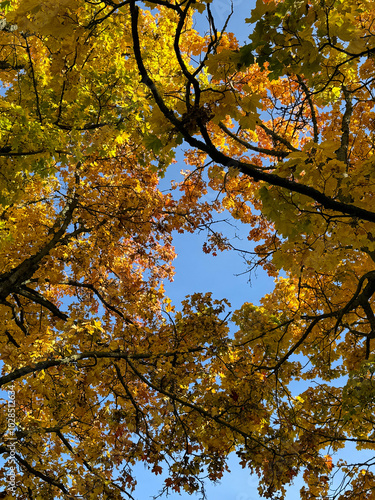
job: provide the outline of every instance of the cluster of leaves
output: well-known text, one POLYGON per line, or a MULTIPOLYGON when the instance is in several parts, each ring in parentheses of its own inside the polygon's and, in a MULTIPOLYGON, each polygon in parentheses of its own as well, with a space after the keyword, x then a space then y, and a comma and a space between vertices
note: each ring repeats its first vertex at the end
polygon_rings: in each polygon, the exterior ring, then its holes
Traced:
MULTIPOLYGON (((375 229, 374 176, 375 6, 372 1, 259 1, 248 21, 256 24, 249 44, 239 48, 235 36, 217 30, 209 2, 152 0, 136 6, 136 1, 18 0, 0 3, 4 11, 0 34, 1 107, 0 122, 0 245, 1 387, 15 389, 17 431, 17 499, 130 498, 136 482, 131 466, 143 460, 156 475, 166 469, 165 490, 195 492, 202 488, 202 475, 214 481, 222 477, 229 452, 236 452, 242 465, 260 477, 259 491, 267 498, 282 498, 296 474, 302 473, 306 484, 300 498, 372 499, 375 481, 370 463, 340 461, 339 450, 351 441, 361 448, 374 449, 375 229), (238 331, 231 336, 225 301, 213 300, 210 293, 189 296, 178 312, 164 294, 163 281, 173 277, 173 233, 209 227, 213 211, 225 211, 249 227, 249 239, 259 243, 248 267, 261 266, 275 277, 275 289, 256 306, 247 302, 231 318, 238 331), (191 147, 186 156, 191 169, 176 198, 158 189, 159 178, 173 161, 174 148, 184 141, 191 147), (194 16, 206 15, 209 34, 202 36, 194 28, 194 16), (340 470, 343 476, 339 490, 330 491, 330 478, 340 470), (209 189, 218 192, 212 204, 203 197, 209 189), (295 394, 296 381, 304 381, 304 392, 295 394)), ((1 452, 10 457, 6 401, 0 418, 1 452)), ((232 248, 231 243, 211 229, 205 252, 232 248)), ((6 487, 7 467, 1 468, 2 480, 6 487)))

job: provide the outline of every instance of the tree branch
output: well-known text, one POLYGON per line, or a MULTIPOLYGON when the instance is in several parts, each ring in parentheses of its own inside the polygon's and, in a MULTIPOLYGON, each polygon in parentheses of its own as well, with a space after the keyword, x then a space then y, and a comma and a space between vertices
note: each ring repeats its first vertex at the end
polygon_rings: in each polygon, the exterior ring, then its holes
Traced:
MULTIPOLYGON (((160 110, 164 115, 176 128, 182 135, 189 145, 207 153, 213 161, 226 167, 232 167, 238 169, 240 172, 256 181, 263 181, 271 185, 284 188, 291 192, 295 192, 304 195, 320 204, 324 208, 349 216, 368 221, 375 222, 375 212, 370 211, 353 205, 338 201, 326 195, 313 187, 308 186, 290 179, 281 177, 275 174, 262 171, 255 165, 233 159, 227 156, 216 148, 212 143, 208 136, 204 137, 206 142, 194 138, 183 124, 175 115, 173 111, 167 107, 155 84, 149 75, 144 65, 140 47, 138 32, 138 23, 139 9, 135 4, 135 0, 131 0, 130 5, 134 53, 141 78, 141 82, 145 84, 150 90, 160 110)), ((259 126, 264 129, 267 133, 293 151, 299 150, 260 122, 259 126)))
POLYGON ((105 300, 101 293, 91 284, 83 283, 73 280, 69 280, 65 282, 59 284, 85 288, 91 290, 100 300, 104 305, 105 307, 121 317, 127 324, 131 324, 134 325, 134 322, 130 319, 124 316, 122 312, 118 309, 110 304, 109 303, 109 302, 105 300))
POLYGON ((55 316, 65 321, 68 319, 68 315, 60 311, 53 303, 46 299, 37 291, 23 285, 17 289, 16 293, 30 299, 34 302, 38 303, 50 311, 55 316))
POLYGON ((7 375, 0 377, 0 387, 8 383, 26 376, 52 367, 73 364, 85 359, 122 359, 127 360, 131 359, 136 360, 148 359, 152 358, 157 359, 163 357, 172 357, 178 355, 186 355, 191 353, 203 351, 207 349, 206 347, 197 347, 183 351, 156 353, 138 353, 130 354, 119 351, 112 351, 108 352, 102 351, 89 351, 63 358, 50 359, 38 362, 31 366, 26 366, 15 370, 7 375))
POLYGON ((279 142, 285 146, 291 151, 296 152, 298 151, 298 148, 295 148, 291 143, 281 136, 269 128, 264 124, 260 122, 256 124, 261 127, 272 139, 278 142, 279 142))
POLYGON ((57 229, 53 234, 53 236, 50 241, 43 246, 37 253, 26 259, 20 264, 9 272, 0 275, 0 300, 4 301, 9 294, 14 292, 16 293, 23 283, 31 278, 35 272, 39 267, 42 260, 61 240, 72 219, 74 211, 78 204, 77 196, 73 198, 62 211, 59 215, 57 220, 52 229, 53 230, 57 229), (63 221, 58 230, 58 219, 63 217, 63 221))
POLYGON ((133 363, 131 363, 130 359, 127 359, 127 362, 134 373, 148 386, 152 389, 168 397, 171 401, 175 401, 179 403, 183 406, 190 408, 198 413, 223 426, 231 430, 233 433, 241 435, 245 440, 245 441, 250 440, 256 442, 260 446, 265 449, 270 450, 265 444, 258 440, 251 434, 249 434, 234 426, 218 417, 213 415, 205 409, 198 406, 188 401, 186 401, 160 387, 156 386, 140 373, 135 367, 133 363))
POLYGON ((345 110, 344 114, 342 118, 341 131, 342 131, 340 148, 336 151, 337 159, 344 162, 348 166, 348 151, 350 131, 350 122, 353 110, 353 108, 351 96, 347 88, 343 85, 343 91, 345 102, 345 110))
POLYGON ((319 139, 319 135, 316 115, 314 105, 312 101, 311 96, 312 95, 303 79, 302 79, 300 75, 297 75, 297 79, 299 84, 302 88, 308 102, 311 114, 311 118, 313 123, 313 139, 315 143, 317 143, 319 139))
MULTIPOLYGON (((15 457, 18 462, 31 474, 56 487, 71 498, 68 491, 63 483, 60 482, 53 477, 45 474, 31 466, 26 460, 22 458, 19 454, 15 453, 15 457)), ((10 453, 10 450, 5 446, 0 446, 0 453, 10 453)))
POLYGON ((242 145, 246 148, 253 151, 269 155, 270 156, 274 156, 278 158, 286 158, 289 154, 288 152, 282 151, 273 150, 264 148, 257 147, 252 145, 232 132, 221 122, 219 122, 219 127, 228 135, 234 140, 242 145))

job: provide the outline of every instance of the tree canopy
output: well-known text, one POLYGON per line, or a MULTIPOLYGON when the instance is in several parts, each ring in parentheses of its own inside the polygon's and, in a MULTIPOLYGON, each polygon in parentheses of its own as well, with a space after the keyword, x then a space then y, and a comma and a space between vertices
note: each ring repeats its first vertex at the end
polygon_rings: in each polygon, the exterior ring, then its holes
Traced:
MULTIPOLYGON (((339 452, 350 442, 360 450, 375 450, 375 315, 374 306, 375 280, 375 3, 367 0, 257 0, 256 8, 248 14, 249 42, 243 46, 214 19, 212 3, 202 0, 42 0, 2 0, 0 27, 0 316, 1 388, 15 392, 15 497, 19 499, 131 499, 136 480, 131 467, 142 460, 156 474, 165 473, 164 491, 202 492, 202 477, 215 481, 223 477, 229 453, 237 453, 240 465, 259 477, 259 492, 266 498, 281 499, 298 473, 304 477, 301 499, 371 500, 375 494, 374 460, 346 459, 339 452), (233 243, 211 225, 215 213, 225 212, 248 227, 248 239, 257 242, 254 254, 248 254, 248 270, 263 267, 275 280, 274 290, 263 298, 259 306, 247 302, 231 315, 228 302, 209 293, 187 296, 179 311, 165 293, 163 283, 173 277, 173 231, 192 233, 205 226, 209 232, 204 252, 233 251, 233 243), (185 179, 169 193, 158 187, 167 168, 176 169, 175 150, 182 144, 188 147, 185 179), (196 30, 197 19, 206 27, 196 30), (297 381, 305 388, 296 393, 297 381), (204 195, 215 192, 212 202, 204 195)), ((4 399, 0 416, 1 452, 7 461, 11 455, 8 404, 4 399)), ((7 464, 0 469, 4 498, 11 498, 7 464)))

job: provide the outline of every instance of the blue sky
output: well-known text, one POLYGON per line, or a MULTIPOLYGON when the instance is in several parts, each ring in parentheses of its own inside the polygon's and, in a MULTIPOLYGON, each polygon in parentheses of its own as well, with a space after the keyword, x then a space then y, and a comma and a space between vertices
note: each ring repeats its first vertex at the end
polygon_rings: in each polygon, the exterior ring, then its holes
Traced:
MULTIPOLYGON (((231 310, 236 310, 245 302, 253 302, 257 304, 264 294, 271 291, 274 281, 261 269, 249 273, 243 255, 234 251, 218 251, 217 257, 204 253, 202 248, 208 234, 204 229, 202 232, 178 234, 176 231, 173 235, 173 242, 177 255, 174 264, 176 274, 172 283, 166 281, 165 286, 167 295, 172 299, 177 308, 186 295, 198 292, 212 292, 215 299, 227 298, 232 305, 231 310)), ((235 247, 248 252, 254 250, 255 244, 247 239, 250 228, 232 218, 228 212, 225 211, 213 217, 218 222, 213 228, 227 236, 235 247)), ((161 190, 169 190, 171 181, 181 181, 183 178, 180 171, 189 169, 184 160, 183 152, 179 151, 176 156, 178 163, 171 165, 160 185, 161 190)), ((211 191, 203 198, 208 201, 213 201, 217 196, 217 192, 211 191)), ((174 196, 179 195, 175 191, 174 196)))

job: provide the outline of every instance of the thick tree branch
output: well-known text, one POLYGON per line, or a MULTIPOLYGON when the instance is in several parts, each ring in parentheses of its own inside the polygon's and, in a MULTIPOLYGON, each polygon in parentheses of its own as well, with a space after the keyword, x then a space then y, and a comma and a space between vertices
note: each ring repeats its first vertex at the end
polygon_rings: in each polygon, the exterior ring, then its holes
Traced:
POLYGON ((61 212, 53 228, 55 231, 50 241, 43 246, 37 253, 26 259, 20 264, 9 272, 5 273, 0 276, 0 300, 4 301, 9 294, 17 291, 22 284, 31 278, 37 269, 38 269, 43 258, 47 256, 52 249, 60 242, 64 235, 66 230, 71 222, 73 215, 73 213, 78 204, 78 198, 74 197, 61 212), (58 226, 58 219, 64 219, 59 228, 58 226))
POLYGON ((40 123, 41 124, 43 124, 43 121, 40 108, 40 102, 35 73, 34 68, 34 66, 32 58, 29 44, 27 38, 27 34, 23 34, 23 38, 25 39, 27 55, 28 55, 31 73, 34 90, 36 102, 36 108, 40 123))
POLYGON ((343 162, 348 165, 348 151, 350 131, 350 122, 353 110, 352 99, 350 94, 347 88, 343 85, 343 91, 345 103, 345 110, 344 114, 342 118, 341 131, 342 131, 340 148, 336 151, 337 159, 343 162))
MULTIPOLYGON (((32 466, 24 459, 17 453, 15 453, 15 457, 19 464, 23 466, 27 471, 33 475, 54 486, 61 490, 64 494, 68 495, 68 498, 72 498, 69 493, 64 484, 54 478, 53 476, 44 474, 44 473, 36 469, 32 466)), ((0 453, 10 453, 10 450, 5 446, 0 446, 0 453)))
POLYGON ((82 127, 78 127, 78 128, 73 125, 67 125, 56 123, 55 124, 59 129, 67 131, 77 130, 80 131, 95 130, 106 126, 110 124, 106 123, 90 124, 91 123, 86 124, 82 127))
MULTIPOLYGON (((213 161, 226 167, 231 167, 235 168, 255 181, 263 181, 271 185, 287 189, 288 191, 298 193, 304 195, 320 204, 323 208, 337 212, 344 215, 364 220, 371 222, 375 222, 375 212, 370 211, 350 204, 338 201, 326 195, 313 187, 270 173, 261 170, 255 165, 233 159, 227 156, 216 148, 208 137, 208 133, 203 135, 206 142, 199 140, 192 136, 184 125, 166 105, 154 82, 150 77, 144 65, 140 47, 138 32, 138 22, 139 10, 134 0, 130 1, 130 7, 132 23, 132 31, 135 56, 142 82, 149 88, 160 110, 164 115, 176 128, 182 135, 189 145, 207 153, 213 161)), ((258 125, 277 140, 285 145, 292 151, 299 151, 287 141, 280 137, 263 124, 258 125)))
POLYGON ((46 151, 44 150, 29 151, 19 152, 13 152, 12 153, 11 148, 1 148, 0 151, 0 157, 13 157, 30 156, 44 153, 46 151))
POLYGON ((47 309, 55 316, 65 321, 68 319, 68 315, 60 311, 53 303, 46 299, 37 291, 23 285, 18 288, 16 293, 30 299, 34 302, 38 303, 47 309))
POLYGON ((130 354, 120 351, 89 351, 63 358, 50 359, 38 362, 31 366, 26 366, 15 370, 7 375, 0 377, 0 387, 10 382, 23 378, 29 374, 38 372, 52 367, 73 364, 85 359, 122 359, 127 361, 128 359, 139 360, 154 358, 155 359, 163 357, 173 357, 177 355, 185 355, 196 352, 200 352, 208 349, 204 347, 197 347, 183 351, 156 353, 138 353, 130 354))
POLYGON ((176 57, 181 68, 183 73, 188 81, 186 95, 186 104, 189 109, 190 105, 190 92, 189 90, 191 84, 194 89, 194 107, 198 107, 200 100, 200 87, 199 83, 195 77, 190 73, 182 57, 179 47, 181 33, 187 18, 188 12, 190 5, 196 0, 188 0, 185 8, 180 15, 178 24, 176 28, 176 33, 174 39, 174 49, 176 57))

